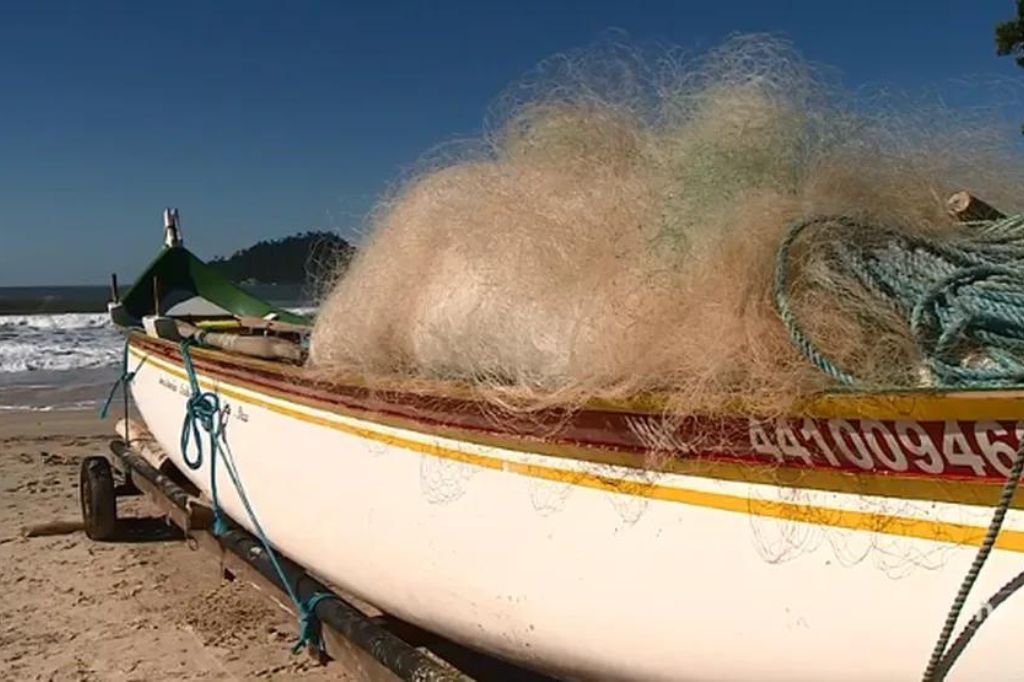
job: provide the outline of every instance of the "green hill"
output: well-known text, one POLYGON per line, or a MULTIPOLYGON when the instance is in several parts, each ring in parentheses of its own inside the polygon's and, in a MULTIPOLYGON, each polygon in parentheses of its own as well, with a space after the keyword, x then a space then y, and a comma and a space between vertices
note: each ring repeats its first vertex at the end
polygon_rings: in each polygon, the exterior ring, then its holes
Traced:
POLYGON ((347 265, 355 252, 355 246, 332 232, 311 231, 279 239, 261 241, 247 248, 237 251, 229 257, 215 257, 209 263, 235 282, 253 284, 297 284, 322 280, 340 263, 347 265))

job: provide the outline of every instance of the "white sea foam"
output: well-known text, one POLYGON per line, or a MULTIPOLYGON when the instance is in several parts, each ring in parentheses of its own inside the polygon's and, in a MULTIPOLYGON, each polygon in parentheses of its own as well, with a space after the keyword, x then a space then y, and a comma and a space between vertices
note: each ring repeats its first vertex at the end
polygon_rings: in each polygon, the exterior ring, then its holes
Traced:
MULTIPOLYGON (((19 411, 46 412, 56 410, 93 409, 105 399, 111 385, 120 372, 124 338, 106 313, 60 313, 56 314, 28 314, 0 315, 0 412, 19 411)), ((296 311, 305 314, 315 313, 315 308, 302 308, 296 311)))
POLYGON ((11 404, 13 405, 0 404, 0 412, 39 412, 72 411, 93 408, 101 404, 102 400, 96 399, 94 400, 81 400, 68 403, 53 405, 11 404))
MULTIPOLYGON (((0 315, 0 373, 24 372, 43 370, 67 370, 97 368, 115 365, 121 362, 123 337, 113 325, 107 313, 63 313, 59 314, 0 315)), ((302 307, 292 309, 300 314, 313 315, 317 308, 302 307)))
POLYGON ((43 370, 68 370, 103 367, 120 363, 122 338, 106 313, 62 313, 64 314, 12 315, 0 316, 0 373, 21 372, 43 370))

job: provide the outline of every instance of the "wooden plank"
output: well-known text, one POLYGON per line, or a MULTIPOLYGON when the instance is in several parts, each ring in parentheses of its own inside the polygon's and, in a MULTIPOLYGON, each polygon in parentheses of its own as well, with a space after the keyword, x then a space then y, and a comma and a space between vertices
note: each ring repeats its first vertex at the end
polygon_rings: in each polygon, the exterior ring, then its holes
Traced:
POLYGON ((188 512, 177 505, 161 492, 158 486, 142 476, 133 477, 133 483, 143 492, 162 514, 166 516, 187 535, 192 533, 195 529, 208 527, 210 523, 209 519, 200 520, 196 519, 188 512))
POLYGON ((168 459, 167 455, 156 443, 155 439, 142 422, 128 418, 123 418, 116 423, 115 430, 125 443, 129 444, 131 448, 140 454, 155 468, 160 469, 168 459))
POLYGON ((123 441, 116 440, 111 443, 110 450, 118 468, 131 474, 131 482, 142 492, 147 495, 154 505, 184 531, 186 535, 193 529, 204 529, 212 526, 213 510, 197 497, 184 490, 164 473, 135 451, 127 447, 123 441))

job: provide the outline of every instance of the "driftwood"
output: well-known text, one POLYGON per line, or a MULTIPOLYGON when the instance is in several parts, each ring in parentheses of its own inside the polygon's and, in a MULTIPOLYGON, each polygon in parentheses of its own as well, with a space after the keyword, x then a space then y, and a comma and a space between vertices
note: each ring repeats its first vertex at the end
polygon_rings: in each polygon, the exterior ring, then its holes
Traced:
POLYGON ((84 529, 84 522, 80 519, 74 520, 59 520, 41 523, 23 527, 21 530, 22 537, 28 538, 70 534, 84 529))
POLYGON ((1005 218, 1005 214, 982 200, 966 191, 959 191, 950 196, 946 202, 948 213, 961 222, 998 220, 1005 218))

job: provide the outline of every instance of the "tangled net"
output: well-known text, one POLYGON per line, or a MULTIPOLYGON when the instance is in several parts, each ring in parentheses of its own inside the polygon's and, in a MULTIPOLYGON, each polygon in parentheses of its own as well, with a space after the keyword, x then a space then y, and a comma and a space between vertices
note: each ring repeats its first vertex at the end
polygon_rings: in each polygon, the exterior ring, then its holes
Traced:
MULTIPOLYGON (((796 398, 828 388, 833 381, 794 349, 772 303, 773 261, 788 224, 814 214, 839 214, 902 233, 941 239, 958 230, 943 202, 951 192, 967 188, 1006 211, 1019 210, 1024 167, 997 128, 932 108, 899 114, 876 102, 866 107, 845 97, 783 41, 764 36, 743 36, 693 60, 668 49, 652 56, 615 44, 554 58, 503 95, 480 140, 462 143, 435 155, 376 207, 362 251, 322 302, 312 340, 308 371, 326 379, 357 373, 376 382, 459 379, 496 401, 528 408, 658 392, 669 397, 672 411, 717 412, 738 401, 760 413, 782 412, 796 398)), ((822 351, 865 383, 908 386, 920 382, 921 354, 902 316, 855 283, 835 282, 818 249, 829 240, 863 238, 827 230, 808 236, 790 256, 790 304, 822 351)))

